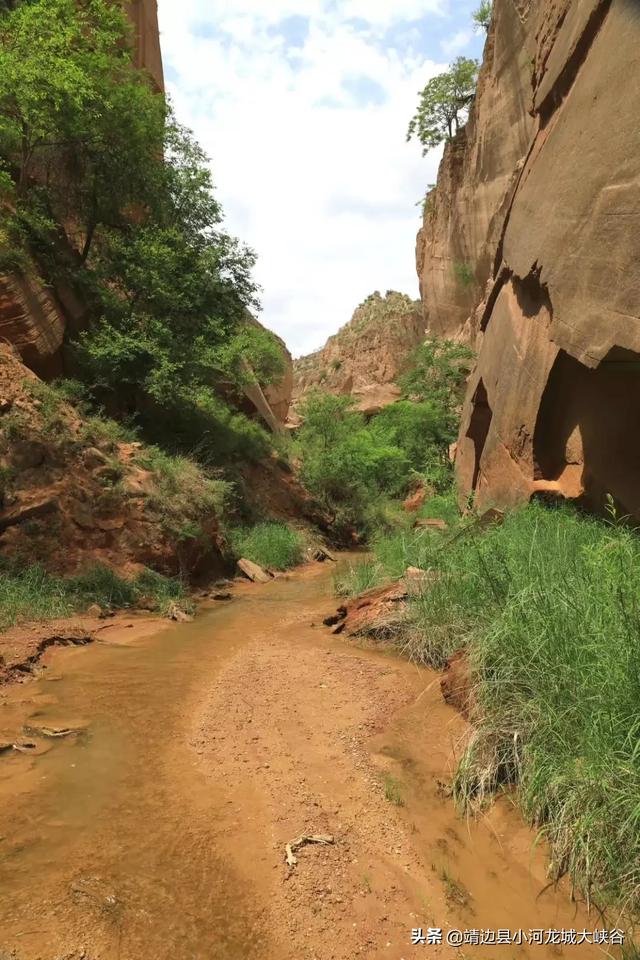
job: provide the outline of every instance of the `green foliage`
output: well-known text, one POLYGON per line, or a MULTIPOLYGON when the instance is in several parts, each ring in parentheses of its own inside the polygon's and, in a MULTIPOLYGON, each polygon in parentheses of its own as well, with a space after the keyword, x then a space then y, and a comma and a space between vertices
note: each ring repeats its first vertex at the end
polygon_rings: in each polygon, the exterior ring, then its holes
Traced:
POLYGON ((460 285, 466 288, 473 286, 475 279, 474 272, 472 266, 468 263, 460 261, 454 261, 454 272, 456 279, 460 285))
POLYGON ((492 0, 481 0, 479 7, 473 12, 472 17, 475 31, 483 30, 487 33, 490 26, 493 8, 492 0))
POLYGON ((69 616, 83 610, 95 602, 104 609, 113 609, 134 606, 141 597, 151 598, 159 612, 165 612, 170 602, 181 601, 184 607, 186 600, 184 588, 180 581, 164 577, 150 571, 144 571, 136 580, 128 581, 121 578, 109 568, 98 565, 75 577, 64 578, 49 573, 39 566, 21 566, 4 562, 0 579, 0 628, 5 629, 24 619, 36 620, 69 616))
POLYGON ((244 557, 268 569, 285 570, 298 564, 302 559, 304 544, 302 536, 295 530, 283 523, 275 522, 264 522, 248 528, 238 528, 230 532, 230 541, 235 554, 239 557, 244 557))
POLYGON ((640 590, 640 542, 634 530, 586 517, 568 508, 549 509, 535 504, 506 516, 503 524, 481 530, 468 520, 457 529, 441 533, 420 530, 375 544, 376 560, 387 574, 399 575, 408 563, 433 571, 428 586, 413 603, 404 636, 409 654, 438 667, 458 648, 468 646, 478 706, 475 733, 456 777, 455 792, 460 803, 479 804, 506 782, 514 782, 523 811, 549 841, 556 873, 568 871, 574 883, 600 904, 620 902, 637 911, 640 886, 640 827, 639 820, 640 768, 639 737, 640 667, 638 597, 640 590))
POLYGON ((458 419, 458 410, 463 398, 465 384, 470 371, 473 353, 466 345, 451 341, 428 338, 411 354, 406 373, 398 379, 399 385, 405 396, 419 402, 429 402, 435 407, 445 422, 450 443, 454 440, 458 419))
POLYGON ((199 464, 183 456, 172 456, 159 447, 144 447, 135 462, 142 468, 153 472, 153 489, 148 498, 149 507, 160 514, 166 528, 180 541, 200 538, 203 534, 201 523, 204 517, 221 521, 231 492, 231 484, 217 476, 206 472, 199 464))
POLYGON ((345 530, 354 526, 364 529, 367 525, 366 518, 367 511, 384 492, 400 492, 409 470, 409 462, 405 453, 380 431, 375 433, 367 425, 363 416, 354 410, 351 397, 315 393, 308 396, 301 409, 304 422, 298 433, 297 440, 302 459, 301 478, 307 487, 333 515, 337 530, 345 530))
POLYGON ((431 79, 420 94, 418 110, 410 122, 407 135, 407 142, 415 136, 423 146, 423 155, 444 141, 452 139, 454 135, 464 123, 475 94, 478 68, 477 61, 459 56, 450 66, 448 71, 431 79))
POLYGON ((297 436, 297 451, 302 461, 301 479, 333 517, 337 530, 346 533, 351 527, 365 535, 402 526, 402 519, 390 509, 388 500, 403 496, 417 473, 438 491, 445 491, 451 483, 451 466, 448 453, 449 446, 456 436, 461 395, 472 355, 468 348, 448 341, 428 340, 415 351, 408 370, 400 382, 406 398, 388 406, 368 422, 354 408, 350 397, 318 393, 308 395, 300 411, 304 422, 297 436))
POLYGON ((447 452, 450 441, 449 410, 430 401, 415 402, 405 399, 386 407, 372 421, 369 428, 371 435, 381 443, 390 444, 403 450, 409 468, 419 473, 426 473, 439 458, 443 450, 447 452))
MULTIPOLYGON (((11 207, 0 235, 0 263, 14 268, 34 256, 47 281, 71 284, 90 309, 91 323, 75 342, 76 375, 92 386, 93 398, 120 419, 134 418, 155 440, 159 424, 177 423, 179 440, 190 445, 194 434, 184 424, 196 422, 209 461, 235 456, 250 431, 235 407, 248 379, 268 383, 284 371, 282 351, 276 339, 250 320, 247 309, 257 306, 257 290, 251 276, 255 255, 224 230, 222 211, 214 195, 208 159, 189 132, 178 124, 164 99, 153 90, 147 75, 132 64, 129 24, 120 4, 105 0, 30 0, 5 13, 0 21, 0 195, 10 194, 11 207)), ((265 435, 252 432, 252 449, 265 448, 265 435)))

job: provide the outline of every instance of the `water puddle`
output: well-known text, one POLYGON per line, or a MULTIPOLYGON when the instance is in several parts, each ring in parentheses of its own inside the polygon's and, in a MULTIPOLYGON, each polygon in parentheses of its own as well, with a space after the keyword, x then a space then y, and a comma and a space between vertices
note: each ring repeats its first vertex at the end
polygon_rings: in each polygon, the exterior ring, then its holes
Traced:
POLYGON ((201 683, 254 632, 270 620, 275 626, 295 602, 303 602, 331 589, 327 578, 322 584, 283 580, 200 615, 194 623, 169 629, 133 645, 104 643, 56 651, 52 669, 37 679, 0 693, 0 737, 38 743, 33 752, 0 757, 0 946, 22 958, 76 955, 155 960, 165 957, 232 960, 262 956, 266 939, 245 881, 234 874, 227 852, 228 838, 219 832, 226 803, 225 784, 202 778, 189 744, 189 702, 201 683))

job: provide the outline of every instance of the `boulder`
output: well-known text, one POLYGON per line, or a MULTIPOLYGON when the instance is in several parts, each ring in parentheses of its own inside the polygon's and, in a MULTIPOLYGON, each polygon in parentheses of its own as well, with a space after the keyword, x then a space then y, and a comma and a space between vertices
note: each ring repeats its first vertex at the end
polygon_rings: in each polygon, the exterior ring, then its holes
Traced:
POLYGON ((324 624, 331 627, 334 634, 343 633, 347 636, 366 635, 380 636, 391 633, 402 621, 408 594, 405 584, 397 583, 374 588, 340 606, 335 614, 324 619, 324 624))
POLYGON ((85 449, 82 456, 83 464, 89 469, 94 469, 108 464, 109 460, 107 455, 96 447, 90 447, 85 449))
POLYGON ((77 500, 71 502, 69 510, 71 518, 81 529, 86 530, 94 529, 96 524, 93 513, 88 505, 77 500))
POLYGON ((417 512, 424 503, 426 498, 426 491, 424 486, 420 485, 412 494, 407 497, 403 503, 404 510, 408 512, 417 512))
POLYGON ((439 518, 419 518, 414 523, 414 528, 427 528, 440 530, 444 530, 448 528, 447 522, 439 518))
POLYGON ((314 547, 313 546, 311 555, 313 560, 319 562, 323 562, 327 561, 336 562, 336 557, 325 547, 321 545, 318 545, 314 547))
POLYGON ((45 498, 34 502, 21 505, 10 510, 0 517, 0 532, 29 520, 36 519, 57 511, 59 507, 57 500, 54 498, 45 498))
POLYGON ((11 464, 15 469, 19 471, 37 468, 43 464, 46 458, 47 453, 47 449, 45 445, 39 441, 33 440, 17 440, 11 445, 10 456, 11 464))
POLYGON ((244 576, 253 582, 258 583, 264 583, 268 582, 273 578, 270 574, 257 564, 245 558, 240 558, 237 563, 238 568, 244 576))

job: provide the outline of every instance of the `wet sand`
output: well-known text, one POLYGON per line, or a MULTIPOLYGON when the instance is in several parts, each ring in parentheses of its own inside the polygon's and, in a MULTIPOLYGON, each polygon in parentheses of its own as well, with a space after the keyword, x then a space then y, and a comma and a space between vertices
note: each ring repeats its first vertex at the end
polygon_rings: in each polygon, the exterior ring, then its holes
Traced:
POLYGON ((22 960, 326 960, 429 957, 544 958, 571 956, 586 960, 607 955, 593 946, 412 946, 412 928, 592 928, 603 924, 571 900, 567 886, 548 887, 544 852, 505 797, 478 823, 459 819, 447 794, 453 767, 468 734, 465 722, 441 700, 437 675, 384 652, 360 648, 330 635, 320 622, 333 609, 331 568, 316 564, 262 586, 238 587, 236 600, 203 612, 195 622, 128 639, 114 632, 97 645, 46 652, 47 669, 36 679, 0 690, 0 740, 30 741, 36 745, 0 756, 0 953, 22 960), (305 834, 333 836, 333 844, 302 846, 295 868, 284 863, 285 843, 305 834), (37 733, 43 729, 70 732, 57 738, 37 733))

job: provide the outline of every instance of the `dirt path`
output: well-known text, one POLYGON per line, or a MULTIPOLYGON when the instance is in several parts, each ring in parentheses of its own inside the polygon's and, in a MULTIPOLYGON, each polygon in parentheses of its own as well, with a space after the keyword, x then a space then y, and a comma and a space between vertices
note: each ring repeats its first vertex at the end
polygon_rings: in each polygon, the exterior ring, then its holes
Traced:
MULTIPOLYGON (((469 826, 454 815, 448 789, 454 764, 467 736, 467 724, 441 700, 438 675, 411 665, 388 653, 364 649, 333 638, 320 624, 333 605, 326 602, 292 610, 281 623, 267 625, 223 667, 204 703, 192 742, 209 776, 225 779, 233 816, 233 856, 245 870, 246 881, 261 893, 273 960, 350 960, 358 956, 404 960, 421 949, 430 956, 457 958, 490 955, 494 957, 559 956, 558 947, 461 947, 411 945, 411 932, 416 927, 518 929, 575 927, 581 916, 565 890, 539 895, 548 884, 542 851, 532 851, 533 837, 507 803, 499 804, 483 822, 469 826), (309 845, 300 850, 294 869, 282 862, 286 843, 297 836, 333 835, 332 846, 309 845)), ((583 946, 579 956, 602 955, 583 946)))
POLYGON ((601 926, 570 901, 568 890, 548 888, 543 850, 532 851, 532 836, 508 802, 502 801, 477 825, 457 818, 446 786, 467 732, 464 721, 441 700, 437 676, 387 653, 357 648, 321 627, 322 618, 332 610, 331 570, 317 564, 266 585, 240 587, 237 600, 200 615, 195 622, 125 643, 122 635, 82 648, 46 651, 44 658, 52 667, 37 679, 0 689, 0 738, 13 743, 21 730, 37 727, 78 727, 79 734, 51 740, 41 736, 38 749, 0 756, 0 960, 219 960, 408 960, 413 957, 505 959, 574 956, 584 960, 604 956, 596 947, 411 945, 412 929, 579 929, 601 926), (305 834, 332 835, 334 844, 303 846, 294 869, 284 863, 285 843, 305 834))

